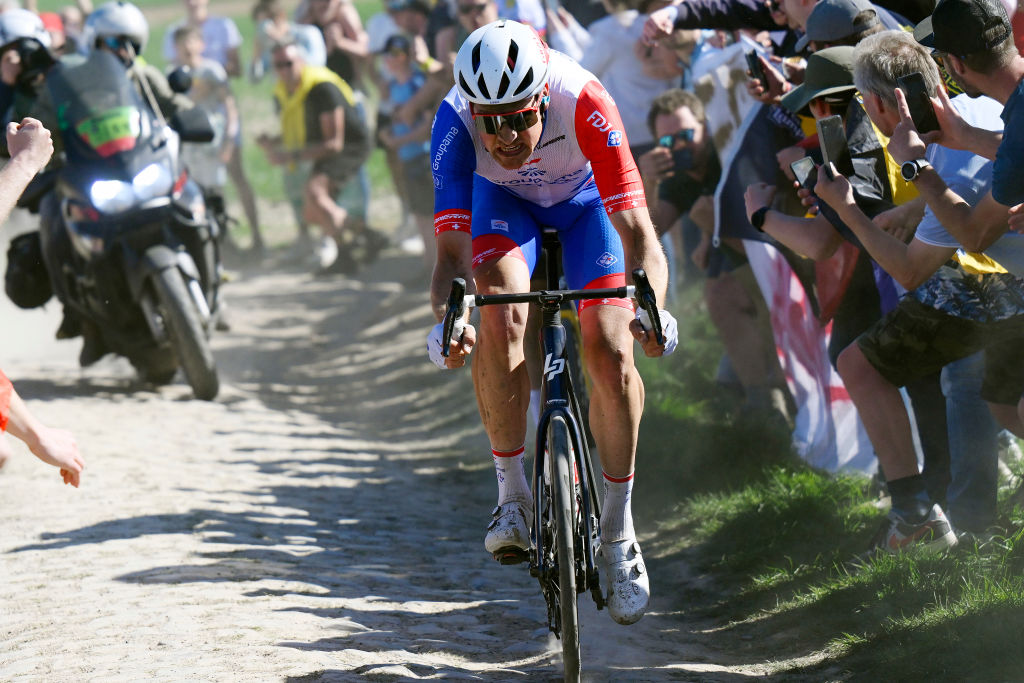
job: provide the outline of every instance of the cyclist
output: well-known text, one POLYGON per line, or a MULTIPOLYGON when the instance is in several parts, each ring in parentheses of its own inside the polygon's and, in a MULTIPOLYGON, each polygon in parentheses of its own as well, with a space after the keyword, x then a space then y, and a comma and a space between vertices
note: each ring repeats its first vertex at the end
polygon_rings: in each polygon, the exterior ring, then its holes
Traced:
MULTIPOLYGON (((440 321, 452 278, 463 277, 481 293, 526 292, 537 257, 542 226, 556 226, 563 249, 563 266, 569 288, 617 287, 625 283, 625 271, 644 267, 660 300, 664 300, 667 278, 666 261, 647 210, 643 187, 614 102, 595 77, 566 56, 548 49, 534 30, 511 20, 499 20, 475 30, 459 49, 454 66, 455 85, 440 105, 433 124, 431 160, 435 190, 435 228, 437 255, 431 291, 435 314, 440 321)), ((643 385, 633 363, 632 335, 650 357, 672 352, 677 340, 675 320, 665 311, 659 312, 667 341, 660 346, 635 317, 629 299, 606 299, 579 305, 586 366, 592 380, 590 422, 601 458, 605 487, 600 554, 607 568, 609 613, 618 623, 631 624, 643 616, 649 599, 649 582, 632 521, 630 502, 639 421, 643 405, 643 385)), ((447 361, 440 355, 440 324, 433 329, 427 343, 431 358, 441 367, 459 367, 477 346, 473 375, 479 410, 490 441, 498 483, 498 502, 485 538, 485 548, 504 564, 523 561, 530 546, 529 522, 534 501, 522 467, 530 386, 522 351, 527 304, 481 308, 480 338, 471 326, 453 343, 447 361)), ((558 371, 545 362, 545 371, 558 371)))

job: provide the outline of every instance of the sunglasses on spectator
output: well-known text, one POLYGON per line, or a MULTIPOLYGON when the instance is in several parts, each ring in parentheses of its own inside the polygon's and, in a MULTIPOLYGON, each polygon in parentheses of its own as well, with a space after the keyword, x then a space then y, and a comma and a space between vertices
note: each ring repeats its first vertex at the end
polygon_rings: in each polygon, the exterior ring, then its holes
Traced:
POLYGON ((480 3, 469 5, 459 5, 457 9, 459 14, 467 15, 470 14, 478 14, 484 11, 488 4, 486 3, 480 3))
POLYGON ((276 61, 272 63, 275 69, 286 69, 290 68, 293 64, 293 60, 284 60, 280 61, 276 61))
POLYGON ((503 125, 507 125, 515 132, 522 132, 533 126, 539 121, 540 113, 540 107, 530 107, 512 112, 491 114, 483 113, 471 113, 478 131, 491 135, 496 135, 503 125))
POLYGON ((658 146, 662 147, 671 148, 674 146, 675 141, 692 142, 695 134, 695 129, 689 128, 683 128, 673 135, 673 134, 661 136, 658 141, 658 146))

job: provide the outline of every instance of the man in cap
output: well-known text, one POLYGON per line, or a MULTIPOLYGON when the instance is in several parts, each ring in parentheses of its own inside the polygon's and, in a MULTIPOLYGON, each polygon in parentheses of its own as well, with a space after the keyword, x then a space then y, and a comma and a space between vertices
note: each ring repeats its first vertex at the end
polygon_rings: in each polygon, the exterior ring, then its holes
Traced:
MULTIPOLYGON (((898 163, 924 161, 926 142, 936 142, 948 148, 970 150, 994 161, 992 189, 972 207, 952 193, 935 171, 925 164, 914 177, 915 186, 941 222, 967 249, 981 250, 1004 230, 1011 215, 1019 217, 1024 199, 1024 171, 1019 162, 1024 153, 1024 59, 1016 49, 1008 17, 1000 4, 991 0, 942 0, 929 18, 919 24, 914 33, 918 42, 932 49, 934 57, 941 62, 949 75, 971 96, 987 95, 1003 104, 1002 118, 1006 127, 1003 132, 990 131, 970 124, 956 112, 945 92, 940 89, 932 100, 942 130, 921 137, 908 116, 895 129, 888 149, 898 163)), ((903 103, 902 92, 896 96, 903 103)))
POLYGON ((796 49, 799 53, 809 47, 814 51, 833 46, 844 45, 855 46, 863 37, 883 30, 883 26, 872 4, 867 0, 818 0, 807 19, 804 35, 797 41, 796 49))

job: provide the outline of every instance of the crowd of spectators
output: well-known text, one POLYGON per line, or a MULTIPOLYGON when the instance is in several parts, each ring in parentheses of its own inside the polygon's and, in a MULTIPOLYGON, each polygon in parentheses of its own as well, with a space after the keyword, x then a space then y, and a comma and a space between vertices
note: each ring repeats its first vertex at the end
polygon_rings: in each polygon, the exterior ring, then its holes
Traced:
MULTIPOLYGON (((473 30, 504 17, 524 22, 599 78, 617 103, 675 283, 702 279, 705 304, 723 342, 722 376, 735 378, 743 393, 742 410, 791 426, 795 406, 776 354, 766 296, 751 273, 745 244, 767 242, 798 271, 824 325, 831 325, 829 354, 861 416, 893 504, 877 545, 893 550, 920 541, 941 546, 956 543, 956 532, 982 534, 994 523, 998 442, 1002 428, 1024 437, 1024 371, 1017 334, 1024 333, 1024 236, 1024 176, 1016 163, 1024 137, 1013 121, 1024 116, 1024 60, 1018 51, 1020 14, 1012 0, 887 0, 660 0, 545 3, 538 0, 386 0, 382 11, 362 21, 351 0, 260 0, 252 7, 253 49, 243 55, 241 34, 233 20, 212 14, 207 0, 183 0, 183 18, 166 32, 162 50, 168 66, 186 64, 194 75, 191 97, 214 115, 217 144, 189 152, 203 183, 218 191, 230 179, 252 230, 253 250, 264 249, 257 204, 241 161, 243 117, 232 94, 231 80, 245 73, 253 82, 272 77, 281 131, 258 138, 269 162, 280 167, 295 209, 302 249, 315 247, 321 272, 354 273, 388 242, 366 223, 370 189, 365 163, 374 145, 381 148, 403 209, 400 235, 423 243, 424 269, 432 268, 432 189, 428 174, 431 114, 453 85, 452 66, 457 49, 473 30), (754 47, 743 87, 767 123, 774 148, 763 152, 764 129, 751 127, 729 153, 759 157, 739 189, 728 175, 701 80, 702 67, 738 42, 754 47), (817 130, 837 118, 846 148, 823 153, 817 130), (723 210, 722 184, 744 195, 745 215, 738 221, 723 210), (918 73, 925 86, 925 98, 904 96, 905 78, 918 73), (915 129, 920 106, 935 111, 937 130, 915 129), (797 181, 794 167, 808 156, 816 173, 797 181), (309 225, 321 228, 322 240, 309 236, 309 225), (841 285, 826 292, 825 274, 841 285), (900 389, 905 387, 914 417, 909 414, 900 389)), ((86 0, 42 16, 56 55, 83 49, 83 20, 93 8, 86 0)))

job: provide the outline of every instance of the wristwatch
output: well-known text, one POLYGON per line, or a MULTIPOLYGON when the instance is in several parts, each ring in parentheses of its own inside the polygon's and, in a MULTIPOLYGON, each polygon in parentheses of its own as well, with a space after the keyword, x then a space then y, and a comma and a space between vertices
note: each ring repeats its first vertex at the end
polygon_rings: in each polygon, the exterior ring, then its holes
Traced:
POLYGON ((905 162, 901 166, 901 175, 904 180, 908 182, 915 180, 918 176, 921 170, 931 165, 926 159, 917 159, 905 162))
POLYGON ((758 231, 763 232, 763 226, 767 212, 772 208, 767 205, 756 210, 750 217, 750 221, 753 227, 758 231))

